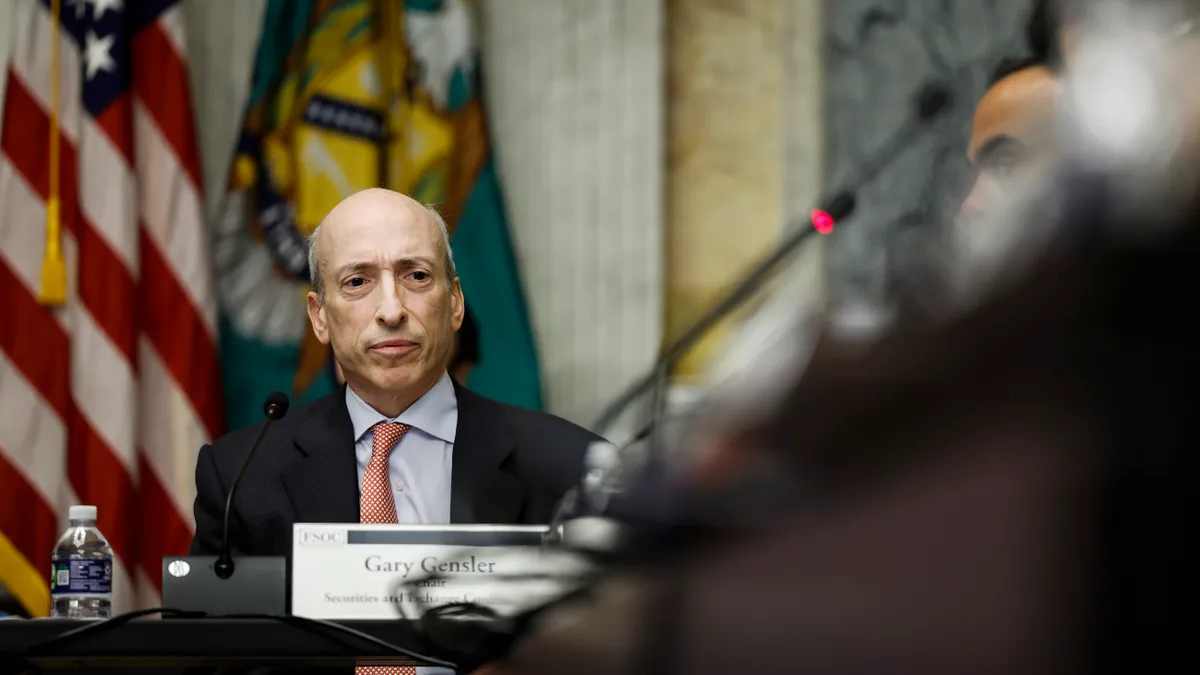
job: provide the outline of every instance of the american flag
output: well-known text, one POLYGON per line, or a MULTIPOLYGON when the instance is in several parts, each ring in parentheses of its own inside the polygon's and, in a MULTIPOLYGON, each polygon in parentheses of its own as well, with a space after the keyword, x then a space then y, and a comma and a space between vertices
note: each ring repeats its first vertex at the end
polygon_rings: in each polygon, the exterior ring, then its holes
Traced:
POLYGON ((186 552, 193 531, 194 461, 199 448, 218 434, 222 425, 216 341, 216 304, 202 213, 199 160, 192 118, 182 8, 177 0, 24 0, 13 12, 13 49, 7 75, 0 154, 0 579, 31 613, 44 616, 48 609, 50 556, 71 504, 96 504, 101 528, 115 551, 114 611, 158 605, 161 589, 161 556, 186 552), (58 185, 67 298, 58 306, 39 301, 48 236, 47 205, 50 192, 53 66, 57 57, 58 185))

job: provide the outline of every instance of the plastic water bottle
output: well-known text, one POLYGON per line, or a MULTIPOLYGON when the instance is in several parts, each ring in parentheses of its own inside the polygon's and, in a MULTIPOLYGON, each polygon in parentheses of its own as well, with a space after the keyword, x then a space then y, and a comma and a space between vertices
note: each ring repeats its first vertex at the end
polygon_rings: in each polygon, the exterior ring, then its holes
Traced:
POLYGON ((53 553, 51 579, 51 616, 59 618, 84 619, 103 619, 111 616, 112 596, 113 552, 102 533, 96 527, 97 507, 88 505, 76 505, 69 508, 69 526, 59 540, 53 553))

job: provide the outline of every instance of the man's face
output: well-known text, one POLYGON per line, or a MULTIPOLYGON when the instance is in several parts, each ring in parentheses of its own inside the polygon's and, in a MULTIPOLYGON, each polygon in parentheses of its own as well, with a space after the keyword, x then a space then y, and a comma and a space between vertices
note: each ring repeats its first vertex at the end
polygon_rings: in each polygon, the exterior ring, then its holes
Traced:
POLYGON ((985 94, 976 108, 968 151, 968 159, 977 172, 973 187, 962 207, 963 215, 970 219, 975 219, 987 213, 1028 169, 1044 165, 1055 157, 1056 149, 1054 130, 1061 87, 1057 76, 1046 67, 1034 66, 1016 72, 996 82, 985 94))
POLYGON ((324 298, 310 292, 307 307, 317 338, 330 346, 348 384, 367 398, 404 398, 414 400, 430 388, 445 370, 465 310, 459 280, 449 281, 444 246, 438 225, 424 206, 401 194, 373 188, 353 195, 337 206, 324 221, 318 237, 319 271, 325 287, 324 298))

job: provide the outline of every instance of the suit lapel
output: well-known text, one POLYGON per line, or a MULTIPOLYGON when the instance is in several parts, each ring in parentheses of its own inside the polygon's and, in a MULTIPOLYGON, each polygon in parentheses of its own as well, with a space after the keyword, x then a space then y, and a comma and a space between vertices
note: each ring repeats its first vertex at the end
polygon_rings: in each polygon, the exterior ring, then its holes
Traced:
POLYGON ((324 523, 350 523, 359 521, 359 505, 357 469, 354 447, 353 427, 345 404, 344 387, 314 405, 312 414, 298 426, 294 441, 297 451, 305 457, 291 466, 282 475, 285 489, 297 516, 297 522, 324 523))
POLYGON ((501 469, 510 456, 515 446, 503 422, 501 406, 471 392, 454 381, 458 407, 458 422, 453 452, 451 486, 451 522, 455 524, 514 524, 520 522, 522 502, 522 491, 516 476, 501 469))

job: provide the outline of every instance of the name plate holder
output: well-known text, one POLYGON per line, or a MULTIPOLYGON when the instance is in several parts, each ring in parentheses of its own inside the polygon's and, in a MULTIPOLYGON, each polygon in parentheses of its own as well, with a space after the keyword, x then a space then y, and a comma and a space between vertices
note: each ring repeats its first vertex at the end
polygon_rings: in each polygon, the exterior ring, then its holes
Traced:
POLYGON ((418 619, 428 608, 457 603, 476 603, 504 616, 512 616, 574 590, 585 581, 591 566, 586 557, 560 545, 561 537, 545 526, 308 524, 300 522, 293 527, 291 610, 293 615, 325 620, 418 619))

